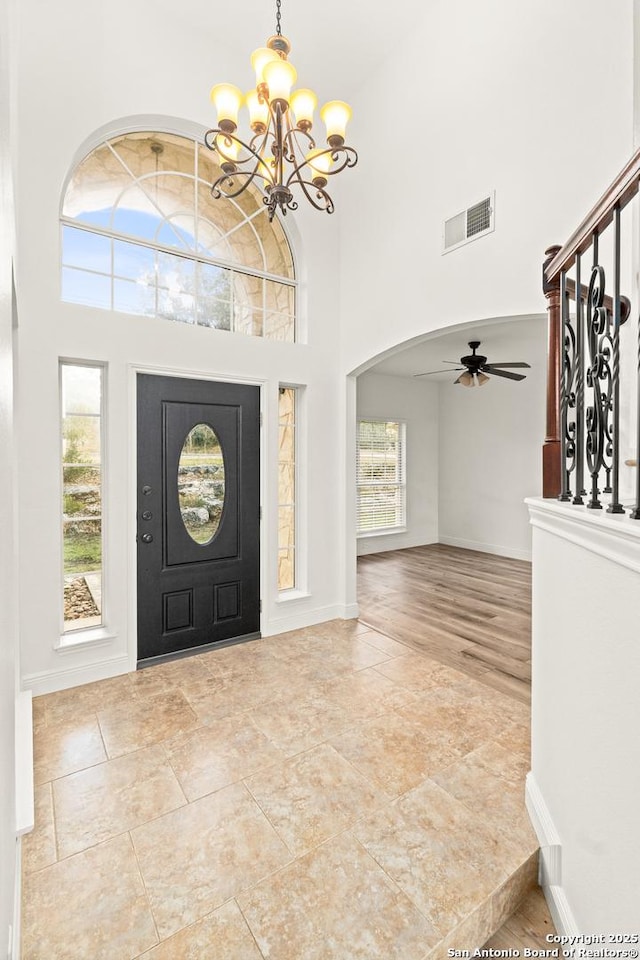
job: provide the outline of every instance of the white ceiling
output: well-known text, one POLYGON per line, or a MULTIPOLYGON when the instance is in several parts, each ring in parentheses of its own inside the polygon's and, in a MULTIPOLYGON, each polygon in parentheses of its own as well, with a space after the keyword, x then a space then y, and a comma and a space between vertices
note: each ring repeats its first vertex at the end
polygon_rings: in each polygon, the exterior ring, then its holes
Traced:
POLYGON ((471 352, 468 347, 469 340, 481 340, 481 346, 477 352, 487 356, 490 363, 521 361, 530 363, 540 355, 540 344, 546 336, 546 319, 542 317, 529 318, 513 318, 497 322, 475 323, 454 332, 447 333, 408 347, 368 369, 367 372, 409 377, 428 371, 444 370, 443 373, 423 378, 434 383, 451 381, 456 378, 450 373, 457 364, 442 363, 445 359, 454 361, 471 352))
MULTIPOLYGON (((425 14, 425 0, 401 0, 392 5, 375 0, 360 2, 350 0, 325 0, 320 4, 315 0, 282 0, 282 31, 292 43, 290 59, 298 71, 298 85, 314 89, 321 99, 354 99, 354 94, 366 81, 367 77, 394 49, 389 41, 414 30, 425 14)), ((249 56, 256 47, 263 46, 269 36, 275 32, 275 0, 245 0, 239 5, 216 3, 209 0, 189 0, 179 9, 173 0, 156 0, 156 8, 164 11, 168 23, 179 20, 179 29, 184 30, 186 20, 189 28, 211 36, 211 67, 215 81, 223 80, 249 86, 251 78, 249 56), (216 50, 221 39, 227 52, 238 58, 238 76, 218 78, 215 71, 216 50)))

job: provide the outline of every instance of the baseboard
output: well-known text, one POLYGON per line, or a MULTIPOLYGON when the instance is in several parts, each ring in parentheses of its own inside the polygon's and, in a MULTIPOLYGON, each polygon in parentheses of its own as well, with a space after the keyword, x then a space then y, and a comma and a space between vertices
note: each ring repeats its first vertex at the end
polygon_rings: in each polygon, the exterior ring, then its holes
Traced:
POLYGON ((34 696, 45 694, 120 675, 130 671, 129 659, 127 655, 121 655, 117 657, 107 659, 90 664, 64 669, 23 675, 22 684, 23 689, 30 689, 34 696))
POLYGON ((379 553, 422 546, 437 542, 437 537, 425 540, 424 535, 419 536, 403 533, 391 534, 375 535, 370 537, 362 536, 357 540, 357 557, 364 556, 375 553, 379 553))
POLYGON ((263 637, 271 636, 293 630, 301 629, 336 619, 357 619, 359 610, 358 604, 336 604, 308 611, 293 612, 285 617, 279 617, 269 620, 264 626, 262 633, 263 637))
POLYGON ((540 844, 539 865, 539 883, 542 888, 557 931, 561 935, 574 936, 580 933, 562 885, 562 851, 561 840, 538 784, 533 773, 529 772, 526 779, 525 798, 526 806, 531 822, 540 844))
POLYGON ((557 932, 558 934, 569 937, 575 937, 580 935, 580 931, 578 927, 568 902, 563 888, 559 886, 548 886, 542 885, 545 898, 557 932))
POLYGON ((15 715, 15 821, 16 835, 20 836, 33 830, 34 824, 34 783, 32 694, 30 690, 21 692, 16 696, 15 715))
POLYGON ((438 542, 445 545, 448 545, 476 551, 530 562, 532 558, 531 550, 523 550, 506 546, 485 543, 444 536, 440 536, 438 542))

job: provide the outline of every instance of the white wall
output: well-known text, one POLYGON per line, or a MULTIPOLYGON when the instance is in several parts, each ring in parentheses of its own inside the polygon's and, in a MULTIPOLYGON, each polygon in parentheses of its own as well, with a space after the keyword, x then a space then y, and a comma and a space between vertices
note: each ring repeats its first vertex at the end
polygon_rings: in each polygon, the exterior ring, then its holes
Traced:
POLYGON ((632 153, 632 0, 604 4, 598 0, 525 0, 509 4, 501 0, 433 0, 425 6, 424 23, 411 25, 400 20, 400 37, 394 32, 388 60, 375 75, 368 73, 356 98, 350 137, 362 159, 341 197, 343 353, 344 370, 351 371, 393 345, 437 328, 484 318, 539 313, 545 308, 539 276, 545 247, 565 240, 632 153), (495 233, 441 257, 442 222, 496 189, 496 226, 495 233), (596 48, 603 55, 596 70, 593 57, 596 48))
POLYGON ((561 869, 548 894, 565 927, 582 934, 638 933, 640 897, 640 829, 638 821, 638 797, 640 793, 640 751, 638 746, 640 659, 637 618, 640 593, 640 524, 627 518, 595 516, 594 512, 546 501, 532 502, 533 546, 532 773, 540 806, 561 847, 561 869))
POLYGON ((68 0, 61 11, 27 0, 20 5, 24 41, 19 62, 18 169, 20 340, 19 432, 22 587, 20 602, 23 683, 39 692, 122 672, 135 664, 135 557, 133 445, 134 404, 133 371, 136 367, 260 383, 264 387, 263 632, 267 633, 344 614, 344 587, 334 558, 342 552, 344 524, 334 506, 342 498, 343 456, 336 457, 336 439, 343 427, 345 398, 336 360, 339 259, 337 220, 302 208, 295 216, 294 232, 302 237, 296 248, 301 260, 301 304, 308 331, 307 344, 284 344, 61 303, 59 292, 59 203, 62 186, 75 154, 96 128, 125 116, 163 114, 194 119, 202 128, 213 119, 207 93, 214 80, 234 75, 236 56, 211 34, 194 28, 176 38, 175 23, 167 16, 155 18, 124 0, 117 0, 104 11, 78 0, 68 0), (105 361, 108 366, 108 514, 106 586, 107 636, 99 646, 55 650, 60 631, 61 601, 58 357, 105 361), (277 495, 277 388, 280 381, 305 387, 299 440, 307 453, 300 489, 303 568, 300 596, 283 603, 276 591, 277 495), (65 44, 50 41, 68 30, 73 39, 73 57, 65 44))
POLYGON ((545 428, 546 366, 546 318, 535 320, 513 321, 520 329, 516 356, 495 357, 495 362, 524 359, 531 364, 531 370, 513 371, 526 373, 526 380, 514 382, 494 377, 481 388, 466 388, 450 383, 440 384, 439 477, 439 542, 522 559, 531 559, 531 539, 525 497, 541 493, 541 452, 545 428))
POLYGON ((357 417, 406 421, 406 493, 407 515, 406 532, 381 536, 358 538, 357 551, 359 555, 416 546, 438 541, 438 389, 437 385, 402 377, 371 374, 362 374, 357 380, 357 417))
POLYGON ((17 687, 16 556, 14 513, 15 507, 13 397, 13 351, 12 260, 15 246, 14 227, 12 161, 9 149, 15 78, 10 68, 11 41, 15 39, 12 20, 13 8, 13 4, 0 6, 0 248, 2 255, 0 262, 0 570, 0 781, 2 785, 0 792, 0 950, 4 951, 9 940, 9 929, 14 920, 15 883, 17 879, 16 856, 15 765, 14 746, 15 700, 17 687))

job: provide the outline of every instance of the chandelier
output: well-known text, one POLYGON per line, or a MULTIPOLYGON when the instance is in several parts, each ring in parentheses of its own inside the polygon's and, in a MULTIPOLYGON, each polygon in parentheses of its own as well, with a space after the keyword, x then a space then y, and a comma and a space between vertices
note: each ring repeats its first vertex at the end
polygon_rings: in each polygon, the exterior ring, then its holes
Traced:
POLYGON ((334 213, 334 203, 326 189, 328 178, 356 164, 358 158, 355 150, 345 144, 345 128, 351 116, 351 108, 343 101, 330 101, 321 108, 320 115, 326 127, 326 146, 317 146, 311 133, 317 98, 312 90, 301 88, 291 91, 297 79, 296 70, 287 58, 291 48, 290 42, 281 32, 281 0, 276 0, 276 33, 251 55, 251 63, 256 75, 256 87, 243 96, 238 87, 225 83, 214 86, 210 96, 217 110, 218 126, 205 134, 204 144, 217 154, 222 173, 212 185, 211 192, 214 199, 238 197, 254 180, 258 182, 264 193, 263 199, 271 221, 278 209, 284 214, 299 207, 293 189, 298 189, 316 209, 334 213), (236 136, 239 110, 244 101, 248 109, 252 137, 246 142, 236 136))

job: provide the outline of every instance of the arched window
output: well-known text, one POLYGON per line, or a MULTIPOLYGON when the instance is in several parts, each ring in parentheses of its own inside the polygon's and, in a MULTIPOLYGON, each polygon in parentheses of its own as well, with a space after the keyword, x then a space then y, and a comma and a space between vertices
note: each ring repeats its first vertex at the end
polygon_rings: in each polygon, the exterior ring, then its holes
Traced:
POLYGON ((189 137, 149 132, 137 132, 119 136, 101 144, 78 164, 68 184, 62 204, 62 300, 284 341, 295 341, 295 275, 291 249, 281 224, 275 219, 270 223, 260 193, 250 188, 234 200, 211 198, 210 185, 221 172, 210 151, 189 137))

